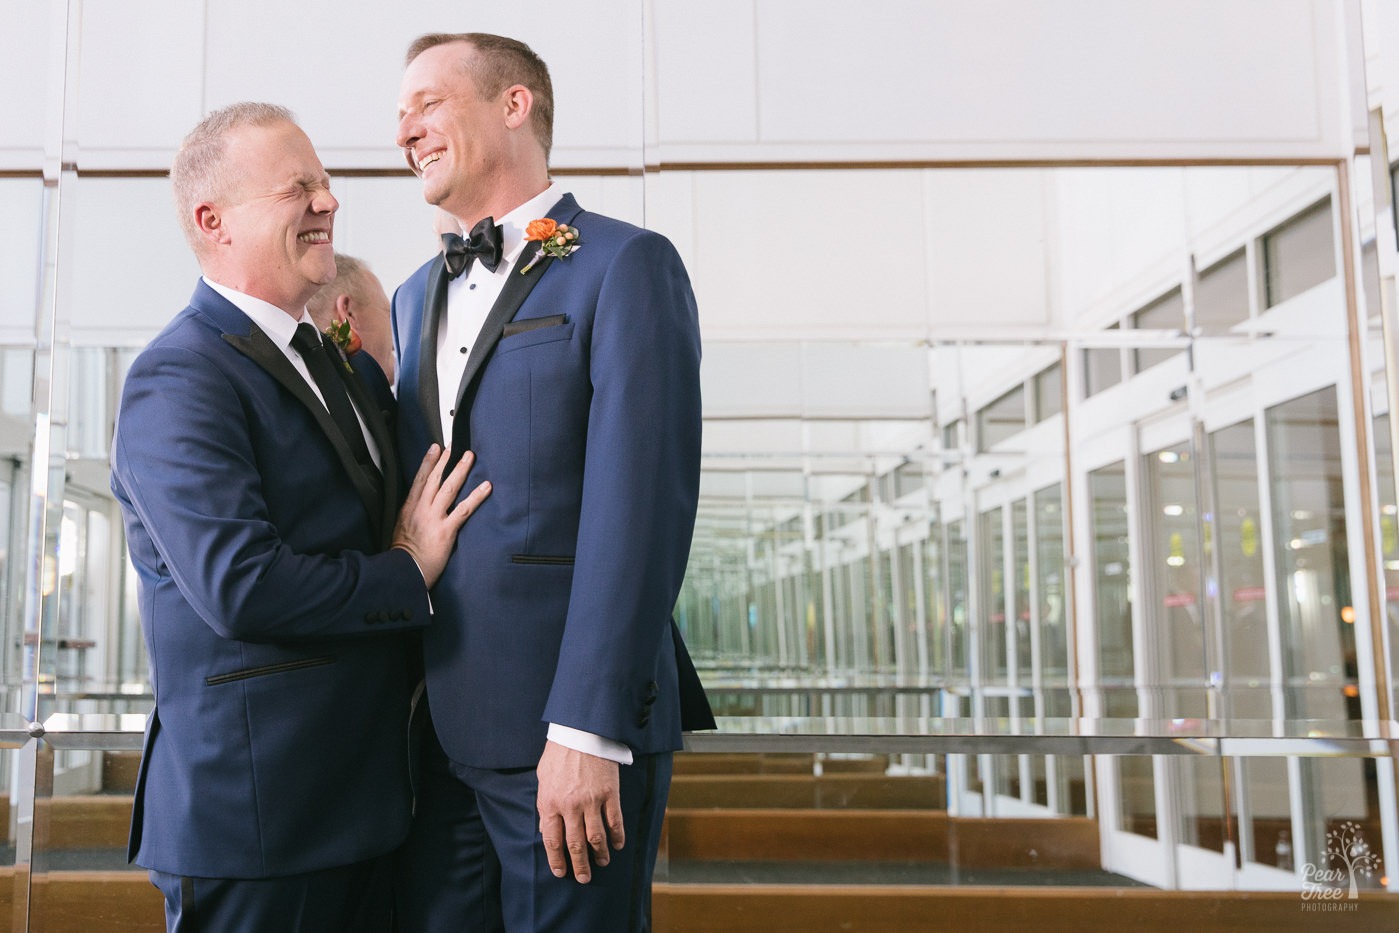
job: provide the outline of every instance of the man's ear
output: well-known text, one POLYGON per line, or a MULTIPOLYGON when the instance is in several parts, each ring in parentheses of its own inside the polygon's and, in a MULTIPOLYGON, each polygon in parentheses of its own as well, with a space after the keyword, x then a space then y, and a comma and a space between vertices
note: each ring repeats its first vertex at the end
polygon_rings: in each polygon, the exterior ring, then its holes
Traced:
POLYGON ((526 125, 532 109, 533 99, 532 93, 526 86, 517 84, 510 87, 504 93, 506 126, 512 129, 517 129, 526 125))
POLYGON ((336 321, 347 321, 353 323, 354 317, 351 299, 348 294, 342 293, 336 299, 333 310, 333 319, 336 321))
POLYGON ((193 211, 195 227, 199 231, 200 235, 211 243, 224 244, 229 243, 229 235, 226 227, 222 222, 222 215, 216 206, 208 202, 201 202, 193 207, 193 211))

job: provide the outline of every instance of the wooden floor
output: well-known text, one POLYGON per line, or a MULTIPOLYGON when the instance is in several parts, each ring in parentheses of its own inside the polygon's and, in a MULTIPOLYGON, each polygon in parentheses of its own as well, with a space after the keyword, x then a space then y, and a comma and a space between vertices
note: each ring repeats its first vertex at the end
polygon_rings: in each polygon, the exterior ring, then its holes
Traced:
MULTIPOLYGON (((1345 911, 1308 912, 1298 893, 1168 892, 1145 889, 946 888, 871 886, 814 887, 803 885, 671 885, 658 882, 653 891, 654 931, 661 933, 893 933, 946 930, 967 933, 1026 930, 1038 933, 1125 933, 1206 933, 1286 933, 1290 931, 1363 931, 1377 933, 1399 929, 1399 897, 1364 894, 1345 911)), ((160 896, 140 872, 65 872, 34 880, 31 929, 48 933, 160 933, 163 929, 160 896)), ((13 884, 0 884, 0 931, 13 929, 13 884)))
MULTIPOLYGON (((1150 933, 1333 931, 1399 932, 1399 896, 1363 892, 1357 901, 1310 905, 1298 893, 1170 892, 1144 887, 1054 885, 1056 874, 1083 876, 1099 871, 1097 826, 1087 819, 1002 820, 954 818, 936 806, 943 789, 936 779, 889 777, 878 760, 824 762, 817 770, 810 755, 790 756, 680 756, 663 840, 663 864, 715 865, 777 864, 806 883, 681 883, 659 880, 652 890, 655 933, 894 933, 898 931, 996 931, 1150 933), (842 865, 855 863, 873 868, 921 861, 1014 872, 1045 882, 1039 885, 845 884, 842 865)), ((31 884, 29 930, 56 933, 159 933, 163 928, 161 897, 140 870, 134 871, 63 871, 34 876, 31 884)), ((48 801, 36 811, 36 844, 56 850, 93 847, 120 852, 124 847, 130 800, 121 792, 48 801)), ((15 908, 28 879, 0 867, 0 933, 25 927, 15 908)), ((109 767, 111 788, 119 791, 131 774, 131 760, 114 760, 109 767)))

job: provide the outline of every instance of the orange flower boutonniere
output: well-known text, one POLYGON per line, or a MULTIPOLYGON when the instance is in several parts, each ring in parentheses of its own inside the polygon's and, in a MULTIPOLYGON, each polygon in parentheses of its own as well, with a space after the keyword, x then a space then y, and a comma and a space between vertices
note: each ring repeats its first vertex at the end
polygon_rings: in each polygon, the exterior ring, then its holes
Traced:
POLYGON ((542 218, 531 221, 526 227, 525 241, 541 241, 541 249, 530 262, 521 269, 521 274, 526 274, 542 257, 547 256, 564 259, 581 247, 578 230, 565 224, 559 224, 549 218, 542 218))
POLYGON ((344 364, 347 370, 353 371, 348 361, 348 357, 360 351, 362 344, 361 338, 348 320, 333 321, 326 327, 324 332, 340 350, 345 357, 344 364))

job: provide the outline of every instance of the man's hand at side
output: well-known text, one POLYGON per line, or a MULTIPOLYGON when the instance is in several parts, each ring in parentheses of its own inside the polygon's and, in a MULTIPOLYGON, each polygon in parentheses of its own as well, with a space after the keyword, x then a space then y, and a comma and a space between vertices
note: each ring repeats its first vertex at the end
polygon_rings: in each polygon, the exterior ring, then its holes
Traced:
POLYGON ((466 452, 450 473, 443 477, 442 472, 449 454, 447 449, 432 445, 426 454, 399 515, 394 532, 392 546, 404 549, 414 558, 429 589, 435 584, 445 568, 459 531, 470 516, 491 491, 491 483, 483 482, 458 503, 456 499, 474 462, 474 454, 466 452))
POLYGON ((591 865, 594 861, 601 868, 609 863, 611 849, 622 849, 625 842, 619 787, 619 766, 615 762, 571 749, 551 741, 547 743, 536 772, 538 780, 537 808, 540 819, 540 830, 551 870, 556 877, 565 878, 569 862, 576 880, 585 884, 591 880, 591 865))

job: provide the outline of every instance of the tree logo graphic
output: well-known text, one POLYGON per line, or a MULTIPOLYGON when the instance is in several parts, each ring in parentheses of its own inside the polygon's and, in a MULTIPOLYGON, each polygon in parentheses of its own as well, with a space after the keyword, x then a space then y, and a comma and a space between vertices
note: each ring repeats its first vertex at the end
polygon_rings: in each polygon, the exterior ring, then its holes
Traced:
POLYGON ((1352 821, 1347 821, 1338 828, 1327 832, 1327 853, 1334 861, 1339 860, 1345 867, 1349 885, 1348 899, 1354 900, 1358 898, 1357 875, 1368 878, 1380 868, 1381 858, 1371 850, 1369 844, 1360 834, 1360 827, 1352 821))
POLYGON ((1313 904, 1309 909, 1355 909, 1357 905, 1349 905, 1345 908, 1331 902, 1345 900, 1356 901, 1359 896, 1357 879, 1370 877, 1381 869, 1381 858, 1361 835, 1361 827, 1353 821, 1346 821, 1334 829, 1327 831, 1326 839, 1329 864, 1318 866, 1308 863, 1303 866, 1302 899, 1313 904))

